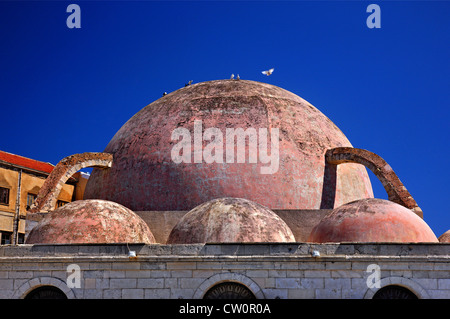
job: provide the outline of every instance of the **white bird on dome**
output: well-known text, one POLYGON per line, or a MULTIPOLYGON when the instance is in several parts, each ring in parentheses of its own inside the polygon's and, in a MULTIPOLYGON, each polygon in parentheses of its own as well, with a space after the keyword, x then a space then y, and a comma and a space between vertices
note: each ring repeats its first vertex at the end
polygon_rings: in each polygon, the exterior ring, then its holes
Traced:
POLYGON ((274 68, 270 68, 272 69, 266 71, 262 71, 262 74, 264 74, 268 76, 272 74, 274 70, 274 68))
POLYGON ((234 74, 231 74, 231 75, 230 79, 234 79, 234 74))

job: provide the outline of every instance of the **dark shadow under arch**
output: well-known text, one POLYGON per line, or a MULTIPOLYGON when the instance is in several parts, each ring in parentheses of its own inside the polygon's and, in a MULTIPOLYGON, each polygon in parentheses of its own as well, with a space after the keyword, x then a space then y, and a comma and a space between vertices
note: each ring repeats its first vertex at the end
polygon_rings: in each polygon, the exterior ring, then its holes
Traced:
POLYGON ((418 299, 418 298, 413 292, 406 288, 401 286, 395 285, 390 285, 382 288, 377 291, 372 298, 373 299, 418 299))
POLYGON ((244 285, 236 282, 223 282, 218 284, 217 284, 210 288, 204 295, 203 299, 256 299, 255 295, 253 294, 251 290, 244 285))
POLYGON ((35 289, 34 289, 26 295, 24 299, 68 299, 64 292, 59 289, 59 288, 52 286, 41 286, 35 289))

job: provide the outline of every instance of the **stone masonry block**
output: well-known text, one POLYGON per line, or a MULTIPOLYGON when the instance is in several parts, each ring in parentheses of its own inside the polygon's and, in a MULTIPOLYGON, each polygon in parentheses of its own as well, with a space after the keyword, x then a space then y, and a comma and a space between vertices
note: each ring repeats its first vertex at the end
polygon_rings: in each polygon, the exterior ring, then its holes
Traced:
POLYGON ((121 289, 128 288, 136 288, 137 280, 138 279, 131 278, 127 278, 125 279, 110 279, 110 286, 112 289, 121 288, 121 289))
POLYGON ((275 283, 276 288, 282 288, 280 289, 287 288, 291 289, 296 288, 301 288, 300 281, 300 279, 294 278, 276 278, 275 283))
POLYGON ((164 288, 164 279, 162 278, 141 278, 137 279, 137 288, 147 288, 156 289, 164 288))
POLYGON ((143 299, 144 295, 144 289, 123 289, 122 292, 122 298, 125 299, 143 299))
POLYGON ((305 270, 304 273, 306 278, 326 278, 331 277, 331 271, 313 270, 305 270))
POLYGON ((170 289, 144 289, 144 298, 147 299, 169 299, 170 297, 170 289))
POLYGON ((438 289, 447 290, 449 290, 450 292, 450 278, 446 278, 448 279, 437 279, 438 287, 438 289))

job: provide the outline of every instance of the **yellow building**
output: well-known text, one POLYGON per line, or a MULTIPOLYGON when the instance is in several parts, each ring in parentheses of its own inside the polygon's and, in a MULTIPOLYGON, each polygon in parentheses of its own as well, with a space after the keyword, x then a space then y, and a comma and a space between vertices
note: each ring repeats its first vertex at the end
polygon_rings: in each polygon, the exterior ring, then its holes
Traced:
MULTIPOLYGON (((26 213, 33 203, 37 196, 39 191, 47 177, 53 169, 54 165, 13 154, 2 151, 0 151, 0 234, 1 244, 23 243, 25 234, 25 223, 26 213)), ((87 181, 86 175, 79 172, 71 177, 63 187, 58 198, 56 206, 59 207, 69 202, 83 198, 84 189, 87 181)))

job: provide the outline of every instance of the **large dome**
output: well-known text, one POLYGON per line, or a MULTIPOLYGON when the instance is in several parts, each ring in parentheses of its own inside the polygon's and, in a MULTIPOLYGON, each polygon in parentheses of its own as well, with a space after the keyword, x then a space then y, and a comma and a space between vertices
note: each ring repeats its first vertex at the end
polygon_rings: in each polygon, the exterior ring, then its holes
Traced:
POLYGON ((314 227, 308 239, 309 242, 316 242, 320 243, 329 242, 406 242, 410 243, 415 242, 438 242, 438 240, 433 232, 426 222, 410 210, 405 207, 393 202, 387 200, 371 198, 355 201, 344 205, 333 210, 322 219, 319 224, 314 227))
POLYGON ((337 167, 336 190, 323 180, 330 180, 334 185, 332 173, 324 178, 326 149, 337 147, 352 146, 341 131, 320 111, 297 95, 275 86, 258 82, 241 80, 217 80, 187 86, 165 96, 145 107, 124 124, 103 151, 114 155, 111 169, 94 169, 86 187, 85 199, 105 199, 120 203, 135 211, 156 210, 189 210, 198 205, 215 198, 226 197, 246 198, 273 209, 309 209, 332 208, 357 199, 374 197, 366 168, 358 164, 342 164, 337 167), (238 139, 247 135, 251 136, 244 145, 238 139), (244 161, 240 156, 245 155, 244 161))
POLYGON ((172 230, 166 244, 177 244, 233 242, 295 242, 295 238, 291 230, 281 218, 268 208, 253 202, 244 199, 236 198, 220 198, 202 204, 194 208, 181 218, 172 230))
POLYGON ((119 204, 113 202, 102 200, 79 200, 67 204, 47 214, 31 231, 26 241, 27 244, 34 244, 38 243, 55 244, 104 243, 141 243, 150 244, 155 243, 154 237, 147 225, 138 215, 129 209, 119 204))

